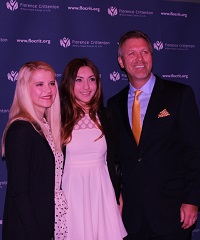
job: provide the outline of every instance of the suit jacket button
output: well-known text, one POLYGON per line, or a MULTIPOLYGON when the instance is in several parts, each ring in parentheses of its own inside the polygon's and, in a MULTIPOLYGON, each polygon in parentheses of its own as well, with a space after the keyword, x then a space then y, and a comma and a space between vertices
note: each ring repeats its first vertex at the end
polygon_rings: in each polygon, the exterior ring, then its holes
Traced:
POLYGON ((139 157, 138 162, 141 162, 142 160, 142 158, 140 158, 139 157))

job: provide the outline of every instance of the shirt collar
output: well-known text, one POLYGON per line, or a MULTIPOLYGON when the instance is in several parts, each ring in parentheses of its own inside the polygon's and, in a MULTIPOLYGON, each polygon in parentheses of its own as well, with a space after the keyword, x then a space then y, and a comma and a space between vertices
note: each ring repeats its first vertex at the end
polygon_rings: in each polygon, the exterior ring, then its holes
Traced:
MULTIPOLYGON (((155 83, 155 79, 156 79, 154 75, 152 74, 154 73, 151 73, 151 77, 150 78, 145 84, 146 85, 141 86, 143 87, 139 89, 143 91, 142 92, 147 94, 151 94, 155 83)), ((132 86, 130 82, 129 83, 129 95, 134 96, 134 93, 137 89, 132 86)))

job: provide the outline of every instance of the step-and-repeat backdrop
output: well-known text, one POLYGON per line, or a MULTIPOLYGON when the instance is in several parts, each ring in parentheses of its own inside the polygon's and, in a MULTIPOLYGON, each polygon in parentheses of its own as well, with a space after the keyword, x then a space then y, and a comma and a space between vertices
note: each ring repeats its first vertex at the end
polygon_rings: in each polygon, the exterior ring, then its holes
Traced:
MULTIPOLYGON (((117 49, 119 37, 126 32, 130 30, 137 29, 144 31, 151 37, 154 49, 153 64, 153 72, 163 78, 185 83, 191 85, 194 89, 198 106, 200 110, 200 66, 198 58, 200 54, 200 0, 176 0, 172 1, 164 0, 112 0, 106 1, 98 0, 94 1, 90 0, 14 0, 0 0, 0 135, 1 137, 8 118, 9 110, 13 97, 19 69, 25 62, 37 60, 45 61, 52 65, 56 72, 58 82, 60 82, 64 67, 72 58, 79 57, 87 57, 94 61, 100 71, 102 79, 104 99, 106 104, 107 99, 119 91, 128 83, 126 74, 120 70, 117 60, 117 49)), ((5 162, 0 159, 0 234, 1 236, 2 218, 5 194, 7 182, 7 178, 5 162)), ((193 232, 193 240, 200 240, 200 221, 193 232)))

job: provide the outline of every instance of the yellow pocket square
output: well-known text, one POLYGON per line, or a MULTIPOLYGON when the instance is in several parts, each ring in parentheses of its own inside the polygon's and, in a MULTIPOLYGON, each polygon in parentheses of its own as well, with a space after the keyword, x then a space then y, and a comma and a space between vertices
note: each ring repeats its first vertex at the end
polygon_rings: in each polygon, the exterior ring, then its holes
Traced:
POLYGON ((168 111, 165 109, 163 110, 158 114, 158 118, 160 118, 165 117, 170 115, 168 111))

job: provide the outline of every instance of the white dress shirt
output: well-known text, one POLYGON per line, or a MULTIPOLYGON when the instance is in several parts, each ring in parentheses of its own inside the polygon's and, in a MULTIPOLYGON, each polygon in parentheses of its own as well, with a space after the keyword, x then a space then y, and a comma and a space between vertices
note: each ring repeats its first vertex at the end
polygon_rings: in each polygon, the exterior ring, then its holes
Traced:
MULTIPOLYGON (((152 73, 150 78, 145 85, 140 88, 140 89, 142 92, 139 96, 138 98, 140 102, 140 107, 141 121, 141 125, 143 125, 144 116, 145 116, 147 108, 155 82, 155 77, 152 73)), ((132 83, 129 83, 130 87, 129 86, 128 101, 128 113, 130 126, 132 127, 132 107, 134 99, 134 92, 139 89, 134 88, 131 84, 132 83)))

